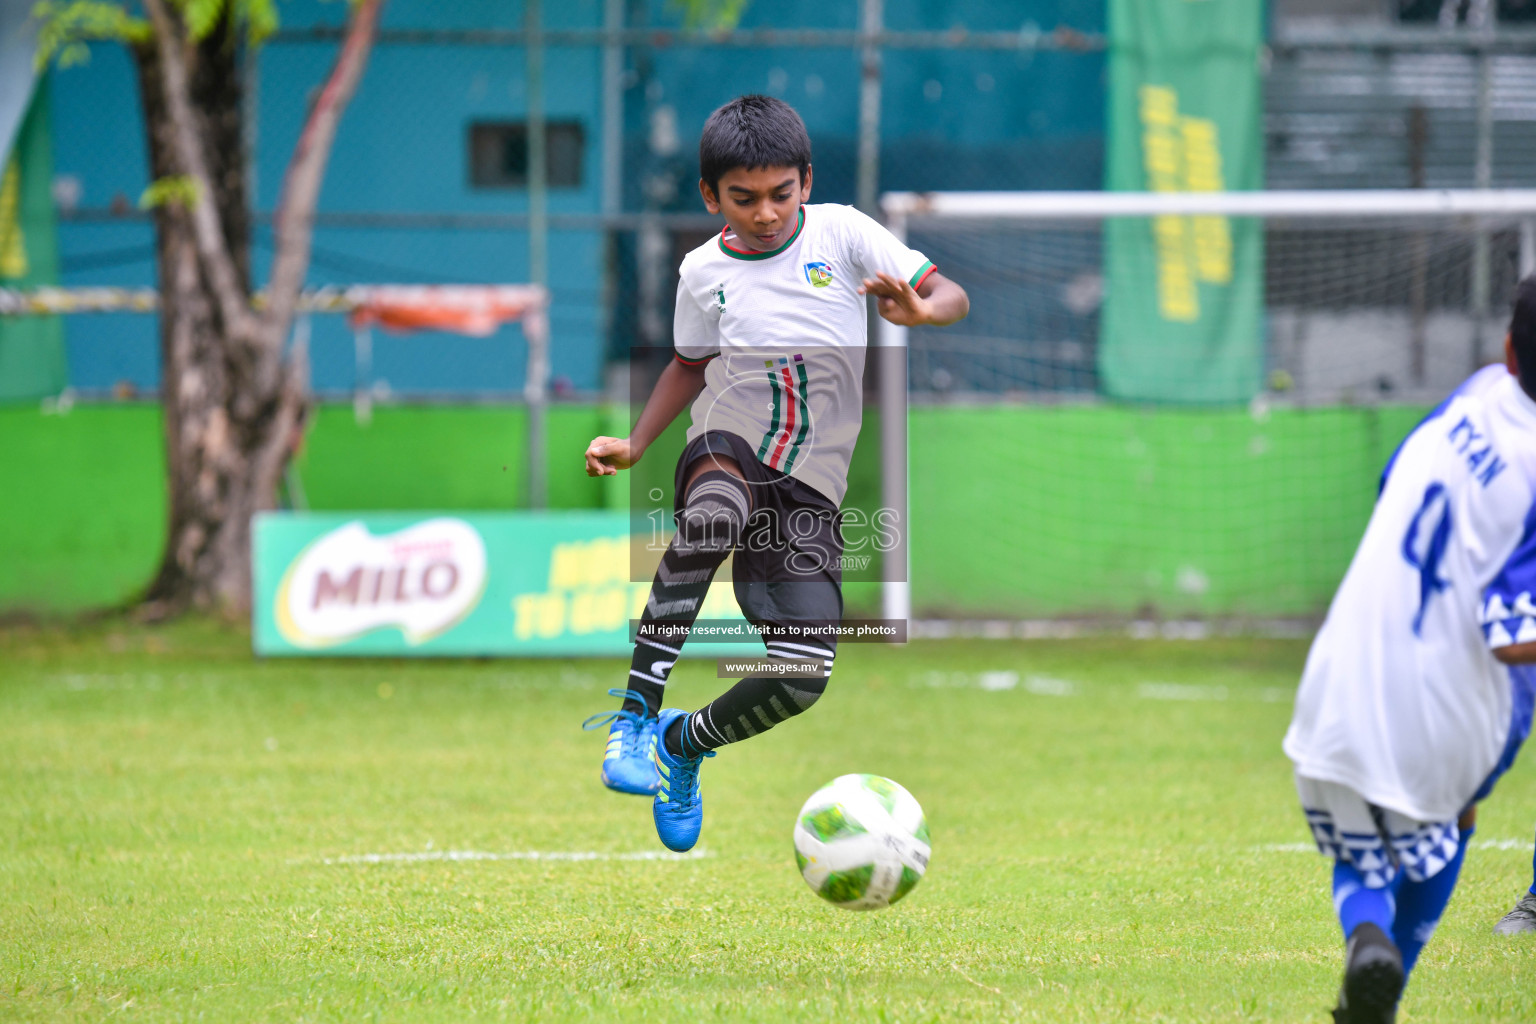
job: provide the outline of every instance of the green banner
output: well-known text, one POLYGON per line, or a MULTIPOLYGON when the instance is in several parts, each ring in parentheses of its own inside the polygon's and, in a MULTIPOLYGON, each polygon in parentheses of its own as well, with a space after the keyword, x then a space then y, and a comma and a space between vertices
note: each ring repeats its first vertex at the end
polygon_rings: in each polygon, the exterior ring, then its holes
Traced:
MULTIPOLYGON (((651 583, 631 581, 631 520, 626 512, 452 514, 390 513, 265 513, 255 517, 253 548, 254 588, 253 641, 256 653, 263 655, 559 656, 624 655, 630 652, 629 623, 641 616, 651 583)), ((699 618, 746 630, 729 582, 716 582, 706 598, 699 618)), ((684 649, 692 655, 735 656, 761 654, 761 643, 692 643, 684 649)), ((642 551, 649 545, 658 559, 668 537, 633 537, 642 551)))
MULTIPOLYGON (((52 167, 47 77, 39 80, 13 149, 0 164, 0 288, 27 288, 59 284, 59 256, 51 188, 52 167)), ((59 393, 66 386, 67 374, 62 319, 56 316, 0 317, 0 400, 32 398, 59 393)))
MULTIPOLYGON (((1259 68, 1264 6, 1261 0, 1109 0, 1110 44, 1106 189, 1119 191, 1194 192, 1262 189, 1262 102, 1259 68)), ((1214 403, 1248 401, 1261 385, 1263 361, 1263 235, 1260 221, 1212 216, 1110 219, 1104 229, 1106 293, 1098 356, 1102 390, 1109 396, 1130 400, 1214 403)))

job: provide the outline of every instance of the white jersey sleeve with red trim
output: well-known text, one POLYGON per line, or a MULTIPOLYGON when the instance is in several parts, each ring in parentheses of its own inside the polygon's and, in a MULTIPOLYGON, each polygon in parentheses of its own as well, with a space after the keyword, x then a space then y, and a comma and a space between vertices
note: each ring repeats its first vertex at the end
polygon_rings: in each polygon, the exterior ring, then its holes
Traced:
POLYGON ((935 266, 924 254, 908 247, 885 227, 861 211, 851 207, 843 207, 849 252, 857 262, 863 277, 874 278, 880 271, 907 281, 915 289, 934 272, 935 266))
POLYGON ((689 274, 682 273, 679 280, 676 298, 673 333, 675 354, 678 360, 689 365, 702 365, 720 353, 719 303, 707 309, 689 285, 689 274))

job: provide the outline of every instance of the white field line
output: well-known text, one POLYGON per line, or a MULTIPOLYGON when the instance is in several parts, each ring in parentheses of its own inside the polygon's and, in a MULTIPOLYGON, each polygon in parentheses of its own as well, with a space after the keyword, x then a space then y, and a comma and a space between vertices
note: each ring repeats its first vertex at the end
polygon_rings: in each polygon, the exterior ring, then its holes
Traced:
POLYGON ((1231 692, 1224 686, 1210 686, 1152 682, 1142 682, 1137 685, 1137 695, 1143 699, 1175 701, 1210 702, 1223 702, 1233 698, 1241 700, 1255 700, 1265 703, 1280 703, 1292 700, 1295 693, 1291 690, 1279 687, 1265 687, 1253 694, 1246 691, 1231 692))
MULTIPOLYGON (((975 688, 990 692, 1023 691, 1037 696, 1068 697, 1091 695, 1093 688, 1065 679, 1033 674, 1023 675, 1013 670, 991 670, 977 673, 935 671, 909 677, 909 685, 931 688, 975 688)), ((1255 691, 1246 689, 1230 690, 1224 686, 1216 686, 1145 681, 1136 684, 1135 693, 1141 699, 1187 702, 1220 702, 1233 701, 1271 703, 1287 703, 1294 699, 1294 690, 1283 687, 1265 687, 1255 691)))
POLYGON ((1028 693, 1043 696, 1068 697, 1075 695, 1077 687, 1072 681, 1058 678, 1035 675, 1029 675, 1024 678, 1024 687, 1028 693))
POLYGON ((908 636, 914 640, 970 639, 1010 640, 1071 639, 1120 636, 1141 640, 1202 640, 1221 637, 1306 639, 1315 634, 1318 624, 1307 620, 1268 620, 1235 622, 1194 620, 1108 622, 1061 620, 1007 620, 928 619, 911 621, 908 636))
POLYGON ((696 849, 685 853, 666 851, 611 852, 591 851, 519 851, 493 852, 469 850, 449 850, 394 853, 372 853, 320 859, 319 863, 327 865, 436 862, 513 861, 576 862, 603 861, 682 861, 697 860, 712 856, 706 849, 696 849))
POLYGON ((1228 700, 1227 687, 1166 683, 1144 682, 1137 685, 1137 694, 1140 698, 1159 700, 1212 702, 1228 700))
MULTIPOLYGON (((1533 839, 1513 839, 1504 838, 1500 839, 1475 840, 1469 845, 1472 850, 1485 850, 1506 851, 1517 850, 1523 852, 1531 851, 1533 847, 1533 839)), ((1301 853, 1318 854, 1317 845, 1310 842, 1298 842, 1296 843, 1277 843, 1257 845, 1251 848, 1252 852, 1269 853, 1301 853)))
POLYGON ((1502 851, 1517 850, 1524 852, 1532 850, 1533 844, 1532 839, 1490 839, 1486 840, 1475 840, 1470 844, 1472 849, 1479 850, 1498 850, 1502 851))
POLYGON ((1036 675, 1021 676, 1018 672, 1010 670, 993 670, 978 673, 956 672, 930 672, 920 676, 910 677, 911 682, 933 688, 976 688, 990 692, 1001 692, 1019 689, 1035 695, 1058 697, 1074 696, 1077 692, 1076 684, 1068 680, 1036 675))

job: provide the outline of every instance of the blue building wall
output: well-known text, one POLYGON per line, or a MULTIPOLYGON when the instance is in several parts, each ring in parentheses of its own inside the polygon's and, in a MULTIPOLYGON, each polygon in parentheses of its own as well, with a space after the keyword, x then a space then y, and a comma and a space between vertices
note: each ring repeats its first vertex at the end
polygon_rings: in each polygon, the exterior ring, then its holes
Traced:
MULTIPOLYGON (((882 62, 881 189, 1099 189, 1102 184, 1104 65, 1102 54, 1027 54, 964 50, 886 50, 882 62)), ((756 51, 680 48, 672 51, 631 54, 631 66, 651 64, 654 85, 630 89, 630 144, 643 143, 644 125, 635 108, 664 102, 675 107, 683 143, 680 160, 694 176, 697 133, 711 110, 734 95, 761 91, 787 100, 802 114, 812 135, 820 200, 850 203, 854 197, 860 66, 857 55, 845 50, 808 48, 756 51)), ((1062 24, 1084 31, 1104 31, 1104 0, 885 0, 886 26, 893 31, 945 31, 960 25, 971 31, 1051 30, 1062 24)), ((748 9, 742 28, 805 26, 857 29, 857 0, 829 3, 812 0, 758 1, 748 9)), ((629 201, 638 202, 637 182, 632 180, 629 201)))
MULTIPOLYGON (((884 54, 881 188, 1098 188, 1102 177, 1103 58, 1097 54, 1030 54, 897 50, 884 54)), ((377 46, 361 87, 341 125, 319 205, 323 213, 503 214, 526 211, 525 190, 471 188, 467 164, 467 125, 478 119, 519 120, 526 112, 525 56, 517 47, 400 45, 377 46)), ((630 49, 626 59, 625 206, 640 209, 644 178, 665 175, 676 184, 668 209, 699 210, 695 189, 697 132, 710 110, 742 91, 772 92, 798 107, 813 134, 819 201, 853 201, 858 112, 858 59, 849 51, 811 48, 757 51, 677 47, 630 49), (671 155, 652 152, 650 127, 662 106, 674 112, 679 146, 671 155)), ((133 206, 148 182, 135 74, 120 46, 93 45, 90 64, 53 72, 56 175, 79 182, 79 209, 133 206)), ((528 279, 526 232, 514 230, 348 226, 317 229, 310 283, 516 282, 528 279)), ((375 338, 375 374, 397 392, 446 395, 512 391, 521 387, 524 352, 517 327, 486 340, 432 334, 375 338)), ((605 344, 600 305, 605 247, 600 232, 565 230, 550 235, 553 373, 578 391, 599 388, 605 344)), ((255 206, 270 214, 309 99, 333 60, 335 43, 283 40, 260 51, 256 93, 255 206)), ((551 213, 597 213, 601 203, 601 50, 550 46, 545 57, 545 107, 549 119, 580 121, 586 130, 581 186, 551 190, 551 213)), ((71 378, 82 389, 104 390, 124 381, 145 392, 158 386, 158 344, 153 317, 76 315, 67 321, 71 378)), ((893 29, 1018 30, 1027 25, 1103 30, 1103 0, 886 0, 887 25, 893 29)), ((128 219, 87 221, 65 217, 60 230, 65 284, 153 285, 153 237, 147 223, 128 219)), ((396 28, 517 28, 523 20, 520 2, 391 0, 383 24, 396 28)), ((756 0, 742 27, 856 28, 858 0, 756 0)), ((316 317, 312 345, 313 377, 319 390, 348 391, 353 385, 352 339, 337 317, 316 317)), ((565 0, 544 6, 548 28, 601 25, 602 0, 565 0)), ((286 28, 340 23, 345 4, 297 0, 280 6, 286 28)), ((664 0, 631 0, 631 24, 672 23, 664 0)), ((259 220, 252 261, 261 277, 271 256, 271 226, 259 220)))
MULTIPOLYGON (((78 208, 100 210, 115 206, 130 211, 147 184, 146 159, 135 72, 125 50, 116 44, 91 45, 88 64, 52 73, 54 181, 72 182, 78 190, 78 208)), ((158 383, 158 359, 154 317, 92 314, 64 318, 70 381, 75 388, 104 389, 124 380, 144 389, 158 383)), ((117 221, 77 221, 65 217, 59 223, 62 284, 69 286, 106 286, 149 287, 155 284, 153 235, 147 223, 128 219, 117 221)))

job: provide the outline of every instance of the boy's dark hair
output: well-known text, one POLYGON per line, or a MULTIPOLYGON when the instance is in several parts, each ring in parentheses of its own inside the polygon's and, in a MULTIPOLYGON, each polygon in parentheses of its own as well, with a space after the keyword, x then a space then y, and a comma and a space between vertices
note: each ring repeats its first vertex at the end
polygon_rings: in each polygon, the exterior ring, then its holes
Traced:
POLYGON ((1530 396, 1536 399, 1536 273, 1521 280, 1516 286, 1509 332, 1519 368, 1519 378, 1522 389, 1530 396))
POLYGON ((718 182, 722 175, 738 167, 750 170, 765 167, 797 167, 803 184, 811 162, 811 145, 805 125, 796 111, 783 101, 764 95, 751 94, 738 97, 715 110, 705 122, 700 141, 700 174, 711 190, 718 195, 718 182))

